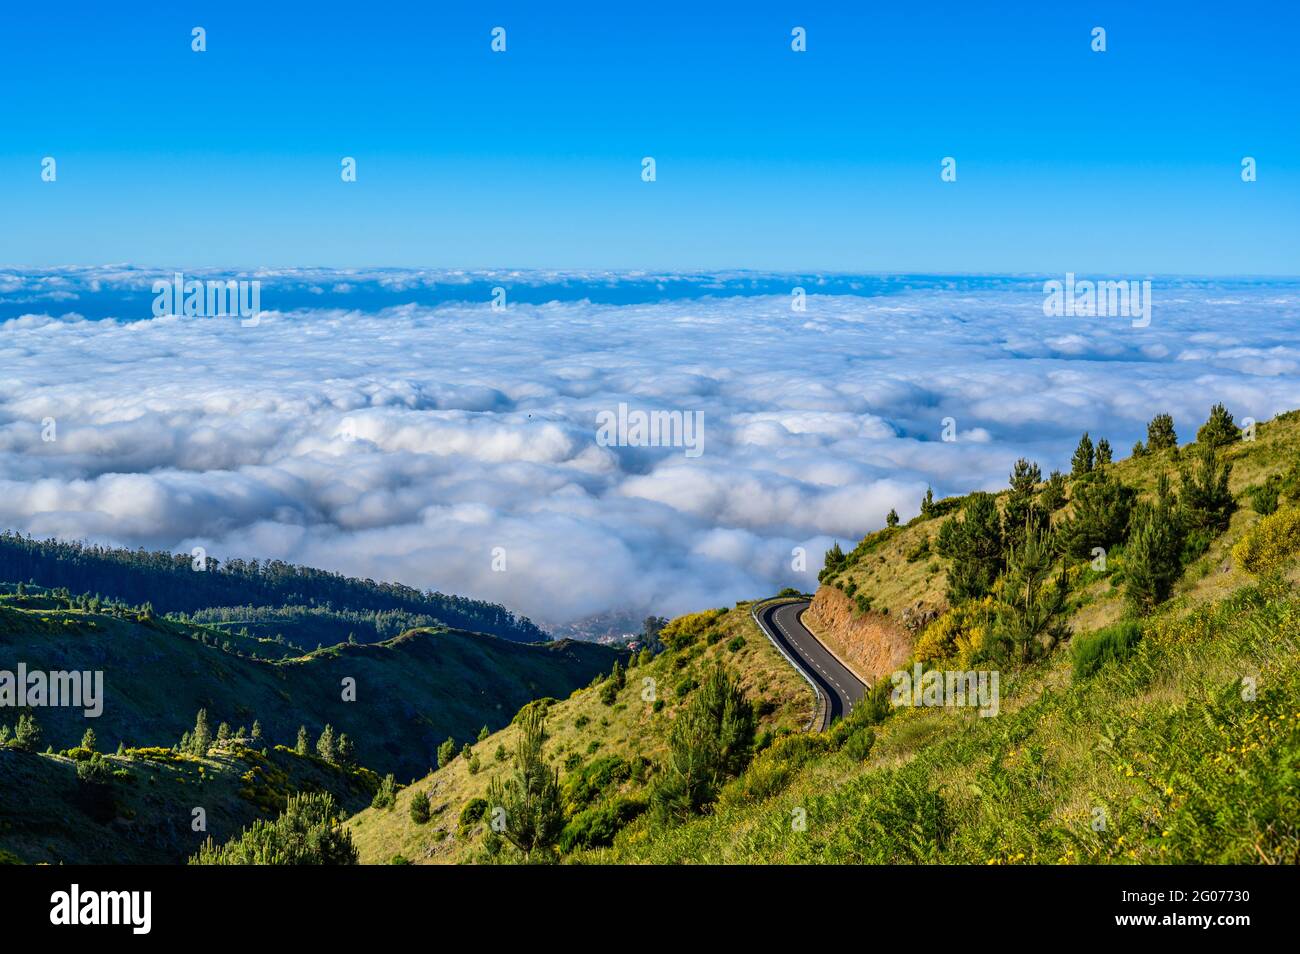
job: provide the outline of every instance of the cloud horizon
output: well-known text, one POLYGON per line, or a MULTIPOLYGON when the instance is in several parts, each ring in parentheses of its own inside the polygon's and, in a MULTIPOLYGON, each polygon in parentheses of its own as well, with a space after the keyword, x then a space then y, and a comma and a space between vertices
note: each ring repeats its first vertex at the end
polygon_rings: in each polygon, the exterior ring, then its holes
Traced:
POLYGON ((846 545, 881 525, 891 507, 908 519, 929 485, 940 495, 1001 487, 1018 456, 1063 470, 1081 431, 1108 438, 1121 457, 1156 413, 1171 412, 1184 441, 1220 399, 1238 416, 1262 420, 1300 405, 1300 289, 1286 281, 1157 282, 1151 327, 1134 329, 1124 318, 1044 318, 1041 284, 1004 278, 863 284, 858 294, 808 285, 805 312, 764 284, 738 294, 732 279, 659 300, 655 280, 610 304, 582 294, 619 282, 610 276, 493 278, 507 288, 504 311, 473 301, 337 307, 331 301, 393 278, 361 270, 313 274, 319 304, 266 311, 255 328, 233 318, 153 317, 137 294, 126 299, 107 270, 0 274, 0 297, 15 311, 24 297, 43 296, 35 309, 0 322, 0 360, 10 372, 0 383, 0 525, 41 536, 185 551, 200 545, 219 558, 278 559, 499 602, 550 627, 602 613, 674 614, 766 595, 786 585, 813 589, 824 549, 836 540, 846 545), (693 458, 678 447, 609 446, 597 440, 597 420, 620 406, 703 415, 703 453, 693 458), (118 317, 86 318, 75 311, 81 295, 119 296, 118 317), (560 281, 569 300, 520 301, 516 290, 560 281), (957 441, 943 441, 944 418, 953 418, 957 441), (806 571, 791 567, 797 547, 807 552, 806 571))

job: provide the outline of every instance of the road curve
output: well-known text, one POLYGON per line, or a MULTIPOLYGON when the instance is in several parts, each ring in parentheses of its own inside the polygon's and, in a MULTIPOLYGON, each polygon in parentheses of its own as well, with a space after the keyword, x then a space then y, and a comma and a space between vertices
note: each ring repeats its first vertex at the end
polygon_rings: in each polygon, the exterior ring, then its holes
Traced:
POLYGON ((786 656, 816 688, 827 704, 820 706, 821 724, 810 727, 823 732, 836 719, 848 714, 866 693, 868 687, 849 670, 802 624, 801 617, 810 604, 808 600, 763 604, 757 607, 753 615, 757 623, 786 656))

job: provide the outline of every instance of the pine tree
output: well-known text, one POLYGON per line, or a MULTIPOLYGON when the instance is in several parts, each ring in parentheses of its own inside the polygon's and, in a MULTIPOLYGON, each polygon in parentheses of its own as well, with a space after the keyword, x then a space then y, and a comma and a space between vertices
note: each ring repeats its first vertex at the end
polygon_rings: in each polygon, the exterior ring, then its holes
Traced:
POLYGON ((372 808, 381 809, 390 809, 394 807, 398 788, 393 774, 389 773, 383 779, 372 800, 372 808))
POLYGON ((449 736, 437 749, 437 762, 440 769, 444 767, 454 759, 456 750, 454 738, 449 736))
POLYGON ((1072 468, 1071 475, 1075 477, 1085 476, 1093 471, 1095 460, 1095 453, 1093 445, 1088 433, 1084 432, 1079 442, 1072 458, 1072 468))
POLYGON ((1035 503, 1036 486, 1042 481, 1041 471, 1037 464, 1022 458, 1017 461, 1009 478, 1010 490, 1005 507, 1003 530, 1004 546, 1008 548, 1019 545, 1024 538, 1027 530, 1042 525, 1046 516, 1035 503))
POLYGON ((818 574, 819 583, 826 577, 838 571, 844 564, 846 558, 839 544, 836 540, 825 553, 823 569, 818 574))
POLYGON ((337 759, 337 753, 335 735, 331 725, 326 724, 316 744, 316 753, 322 759, 333 764, 337 759))
POLYGON ((895 508, 891 508, 886 517, 886 526, 892 528, 898 526, 900 518, 895 508))
POLYGON ((923 518, 929 518, 932 514, 934 507, 934 494, 932 488, 927 485, 927 490, 920 507, 920 513, 923 518))
POLYGON ((1148 454, 1148 450, 1141 440, 1137 440, 1134 444, 1131 451, 1131 456, 1136 459, 1144 457, 1148 454))
POLYGON ((743 771, 751 756, 756 722, 754 710, 740 685, 739 679, 716 665, 693 696, 685 710, 677 715, 669 732, 669 754, 663 775, 652 791, 650 800, 659 821, 681 820, 698 813, 715 798, 723 782, 743 771))
POLYGON ((1156 502, 1140 504, 1134 516, 1134 529, 1125 548, 1124 579, 1125 594, 1130 604, 1140 613, 1146 613, 1165 600, 1182 570, 1181 556, 1185 535, 1182 513, 1177 498, 1171 489, 1167 474, 1162 473, 1158 479, 1156 502))
POLYGON ((1153 453, 1177 447, 1177 437, 1172 416, 1166 413, 1157 414, 1149 423, 1147 430, 1147 449, 1153 453))
POLYGON ((1041 506, 1049 514, 1053 513, 1067 503, 1066 486, 1066 480, 1063 474, 1059 471, 1054 470, 1049 477, 1043 490, 1040 499, 1041 506))
POLYGON ((309 737, 305 725, 301 725, 298 731, 296 740, 295 751, 298 755, 307 755, 310 749, 309 737))
POLYGON ((1101 438, 1096 445, 1096 467, 1105 466, 1112 464, 1112 451, 1111 446, 1106 438, 1101 438))
POLYGON ((93 728, 87 728, 81 741, 80 747, 92 752, 96 750, 97 740, 96 735, 93 728))
POLYGON ((220 742, 227 742, 231 736, 231 729, 228 723, 223 721, 219 724, 217 734, 217 740, 220 742))
POLYGON ((15 727, 12 746, 22 752, 33 753, 37 751, 42 740, 43 733, 34 716, 30 714, 20 714, 15 727))
POLYGON ((1101 468, 1090 480, 1076 482, 1072 488, 1072 511, 1069 517, 1060 523, 1057 532, 1059 546, 1069 555, 1083 559, 1090 559, 1094 547, 1110 548, 1125 539, 1136 493, 1112 476, 1110 468, 1101 468))
POLYGON ((262 742, 262 728, 259 720, 255 720, 251 732, 252 733, 251 737, 254 747, 256 747, 262 742))
POLYGON ((503 829, 498 833, 529 861, 547 860, 551 857, 554 845, 565 825, 557 770, 549 766, 544 758, 545 728, 545 714, 542 708, 534 706, 528 708, 520 721, 513 771, 504 783, 498 778, 492 779, 486 796, 490 806, 502 809, 503 829))
POLYGON ((1021 663, 1029 662, 1041 652, 1051 650, 1067 631, 1063 618, 1068 593, 1064 564, 1054 575, 1052 546, 1040 528, 1031 528, 1020 545, 1010 553, 998 614, 998 633, 1010 643, 1021 663))
POLYGON ((477 741, 480 742, 485 741, 490 735, 489 728, 483 724, 477 737, 477 741))
POLYGON ((1216 534, 1226 529, 1236 503, 1228 487, 1233 464, 1219 458, 1214 443, 1202 444, 1198 439, 1198 450, 1193 461, 1181 469, 1181 498, 1188 529, 1216 534))
POLYGON ((212 741, 212 737, 206 709, 201 709, 197 712, 195 727, 191 733, 190 740, 190 750, 192 754, 202 757, 208 755, 212 741))
POLYGON ((959 520, 953 517, 944 522, 937 536, 936 548, 940 555, 950 560, 947 576, 947 599, 953 605, 971 599, 981 598, 990 591, 1004 563, 1004 552, 1001 520, 994 496, 986 492, 974 492, 967 497, 959 520))
POLYGON ((1240 433, 1235 424, 1233 417, 1222 403, 1216 403, 1212 408, 1206 423, 1197 431, 1197 443, 1216 448, 1228 445, 1240 440, 1240 433))
POLYGON ((354 765, 355 757, 354 746, 349 736, 345 732, 339 736, 337 747, 337 758, 338 764, 344 767, 350 767, 354 765))

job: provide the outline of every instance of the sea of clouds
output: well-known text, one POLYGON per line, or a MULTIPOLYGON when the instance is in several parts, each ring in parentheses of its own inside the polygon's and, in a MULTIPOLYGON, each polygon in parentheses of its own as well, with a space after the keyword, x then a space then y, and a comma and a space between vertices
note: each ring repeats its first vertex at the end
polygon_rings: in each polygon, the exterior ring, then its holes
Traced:
POLYGON ((507 287, 507 308, 494 312, 488 300, 424 300, 411 291, 457 284, 431 273, 254 273, 221 277, 262 279, 262 321, 247 328, 237 318, 151 317, 147 275, 131 268, 0 273, 0 367, 0 526, 48 536, 185 551, 200 545, 215 557, 276 558, 492 600, 552 625, 608 612, 672 614, 769 594, 785 585, 812 589, 824 549, 880 527, 890 507, 910 518, 929 484, 940 495, 1001 486, 1018 456, 1064 470, 1081 431, 1105 437, 1123 457, 1154 414, 1168 410, 1185 440, 1219 399, 1238 417, 1262 420, 1300 404, 1300 283, 1154 281, 1151 325, 1136 329, 1124 318, 1044 318, 1042 279, 936 280, 636 276, 623 304, 604 301, 620 278, 499 273, 464 280, 463 288, 507 287), (596 443, 596 416, 624 402, 632 409, 702 411, 705 453, 692 459, 679 448, 609 447, 596 443), (116 317, 83 318, 79 301, 117 302, 116 317), (808 288, 806 312, 792 311, 788 286, 808 288), (957 441, 940 440, 947 417, 956 419, 957 441), (792 568, 796 547, 808 551, 807 571, 792 568), (41 439, 45 420, 56 422, 57 440, 41 439))

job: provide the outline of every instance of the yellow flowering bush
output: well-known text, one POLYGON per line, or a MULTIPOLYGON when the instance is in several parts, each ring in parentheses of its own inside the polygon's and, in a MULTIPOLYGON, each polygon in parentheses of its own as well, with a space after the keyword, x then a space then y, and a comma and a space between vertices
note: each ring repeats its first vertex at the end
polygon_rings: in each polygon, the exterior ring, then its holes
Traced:
POLYGON ((1300 508, 1293 507, 1277 511, 1261 520, 1245 534, 1232 550, 1237 565, 1252 573, 1258 574, 1277 569, 1289 558, 1300 551, 1300 508))
POLYGON ((924 663, 955 657, 968 662, 984 645, 988 635, 988 622, 994 607, 994 596, 987 596, 980 600, 963 603, 948 610, 932 622, 923 630, 916 643, 914 654, 917 661, 924 663))

